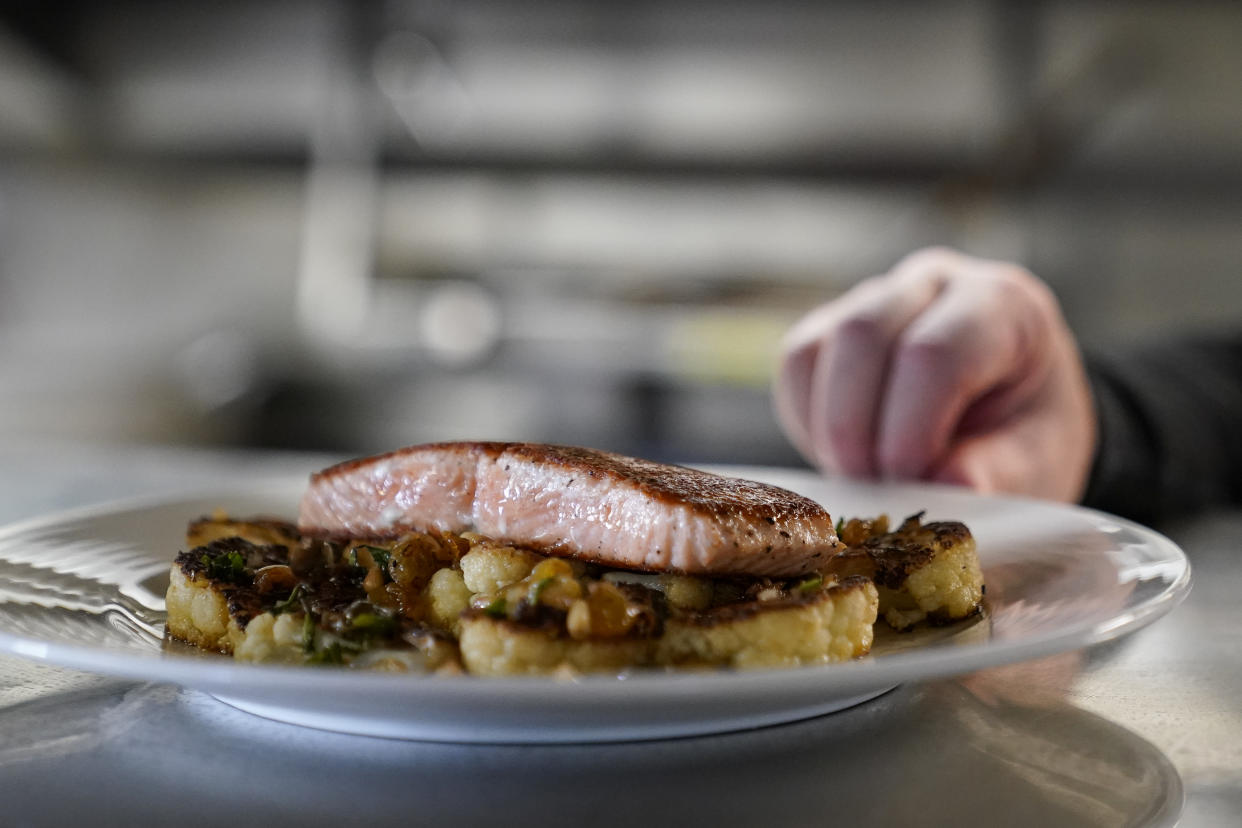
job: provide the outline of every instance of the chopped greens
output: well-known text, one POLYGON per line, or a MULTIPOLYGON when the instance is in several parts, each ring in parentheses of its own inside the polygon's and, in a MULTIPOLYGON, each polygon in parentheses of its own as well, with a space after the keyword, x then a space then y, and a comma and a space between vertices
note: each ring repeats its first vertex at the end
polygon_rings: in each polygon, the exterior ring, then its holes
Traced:
POLYGON ((312 648, 306 651, 307 655, 305 660, 307 664, 341 665, 348 663, 346 659, 365 650, 367 645, 328 634, 323 634, 312 648))
POLYGON ((392 552, 382 547, 368 545, 366 547, 370 553, 376 565, 386 571, 392 558, 392 552))
POLYGON ((208 577, 214 580, 221 580, 231 582, 236 582, 242 579, 247 572, 245 558, 239 551, 231 550, 225 553, 214 556, 207 552, 203 552, 200 557, 201 564, 205 567, 208 577))
POLYGON ((484 612, 489 616, 493 618, 503 618, 507 617, 507 605, 503 595, 495 599, 484 608, 484 612))
POLYGON ((350 625, 349 630, 367 635, 384 635, 393 631, 396 627, 396 620, 389 616, 372 613, 362 613, 355 617, 350 625))
POLYGON ((301 640, 303 651, 309 654, 315 652, 316 636, 316 626, 314 618, 311 613, 306 613, 303 623, 301 640))
POLYGON ((359 548, 368 550, 373 562, 380 570, 383 576, 388 580, 389 572, 389 565, 392 559, 392 551, 381 547, 366 544, 351 548, 345 553, 344 561, 346 565, 361 569, 370 569, 359 558, 358 552, 359 548))
POLYGON ((835 533, 839 536, 843 530, 844 526, 844 518, 839 516, 834 528, 835 533))
POLYGON ((339 665, 344 664, 344 658, 340 642, 334 642, 326 646, 310 652, 306 659, 306 664, 331 665, 339 665))
POLYGON ((802 581, 797 585, 797 589, 803 593, 808 593, 813 592, 819 589, 823 586, 823 577, 819 575, 815 575, 807 578, 802 581))
POLYGON ((277 615, 302 609, 301 599, 305 593, 304 584, 298 583, 294 587, 289 596, 284 600, 277 603, 272 607, 271 611, 273 615, 277 615))

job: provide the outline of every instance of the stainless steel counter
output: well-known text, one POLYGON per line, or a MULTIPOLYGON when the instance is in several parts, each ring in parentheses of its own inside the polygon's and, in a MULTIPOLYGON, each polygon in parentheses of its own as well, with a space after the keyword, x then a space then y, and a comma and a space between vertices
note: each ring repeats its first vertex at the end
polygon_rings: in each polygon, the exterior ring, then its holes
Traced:
MULTIPOLYGON (((198 693, 167 686, 136 684, 0 657, 0 824, 22 826, 60 825, 88 817, 94 825, 536 824, 916 825, 1166 825, 1210 826, 1242 823, 1242 616, 1236 596, 1242 591, 1242 562, 1237 561, 1242 515, 1222 515, 1167 529, 1193 559, 1196 585, 1185 604, 1147 630, 1099 648, 944 681, 903 687, 848 711, 795 724, 703 738, 595 746, 463 746, 370 739, 304 729, 252 717, 198 693)), ((325 458, 50 446, 0 447, 0 521, 126 495, 202 487, 253 471, 305 471, 325 458)))

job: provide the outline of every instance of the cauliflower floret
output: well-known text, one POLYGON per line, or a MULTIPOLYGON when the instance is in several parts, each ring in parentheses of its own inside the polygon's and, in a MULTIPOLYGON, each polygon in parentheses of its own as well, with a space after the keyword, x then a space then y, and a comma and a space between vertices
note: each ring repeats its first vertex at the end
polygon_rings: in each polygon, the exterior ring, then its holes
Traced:
POLYGON ((459 644, 463 662, 471 674, 486 676, 562 673, 618 672, 632 666, 648 663, 653 644, 651 639, 635 639, 625 638, 576 640, 557 636, 554 631, 524 628, 506 621, 476 616, 463 620, 459 644))
POLYGON ((166 604, 169 631, 176 637, 202 648, 228 653, 232 650, 229 634, 230 618, 225 600, 212 586, 209 580, 203 576, 187 577, 175 563, 170 570, 170 583, 166 595, 166 604))
POLYGON ((468 608, 471 592, 461 573, 448 567, 437 571, 432 577, 425 591, 425 595, 431 622, 441 629, 456 633, 460 626, 459 615, 468 608))
POLYGON ((530 551, 504 546, 474 545, 470 551, 461 558, 460 564, 465 585, 473 593, 494 593, 525 578, 544 557, 530 551))
POLYGON ((248 623, 234 651, 235 657, 242 661, 296 663, 304 660, 301 638, 304 616, 300 613, 284 613, 276 616, 269 612, 258 615, 248 623))
POLYGON ((871 582, 858 578, 826 589, 815 601, 787 606, 774 605, 716 621, 693 615, 670 618, 656 653, 656 660, 663 665, 691 664, 711 664, 743 668, 789 666, 845 661, 865 654, 871 647, 878 606, 877 590, 871 582))

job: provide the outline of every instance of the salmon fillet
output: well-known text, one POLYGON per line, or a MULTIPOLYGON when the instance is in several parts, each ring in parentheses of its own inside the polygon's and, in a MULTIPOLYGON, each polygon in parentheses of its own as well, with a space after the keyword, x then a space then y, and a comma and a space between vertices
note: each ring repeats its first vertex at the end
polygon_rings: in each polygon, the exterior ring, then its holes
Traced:
POLYGON ((775 486, 588 449, 527 443, 454 442, 422 445, 337 465, 313 475, 299 509, 298 528, 307 533, 337 536, 388 536, 410 531, 475 532, 552 555, 575 557, 627 569, 719 575, 794 576, 820 570, 839 547, 830 514, 813 500, 775 486))

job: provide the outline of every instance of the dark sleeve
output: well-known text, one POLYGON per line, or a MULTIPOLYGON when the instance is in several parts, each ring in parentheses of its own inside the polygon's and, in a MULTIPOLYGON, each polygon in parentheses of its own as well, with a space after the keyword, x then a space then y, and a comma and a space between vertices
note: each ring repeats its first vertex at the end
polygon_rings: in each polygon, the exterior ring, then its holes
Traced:
POLYGON ((1191 339, 1155 343, 1123 352, 1098 352, 1087 358, 1100 427, 1100 438, 1091 476, 1083 500, 1084 504, 1150 524, 1224 505, 1242 505, 1242 335, 1226 337, 1191 339))

